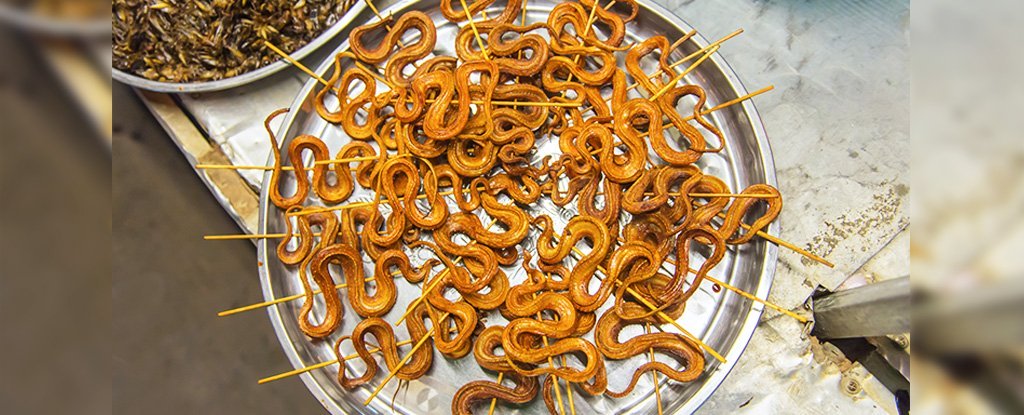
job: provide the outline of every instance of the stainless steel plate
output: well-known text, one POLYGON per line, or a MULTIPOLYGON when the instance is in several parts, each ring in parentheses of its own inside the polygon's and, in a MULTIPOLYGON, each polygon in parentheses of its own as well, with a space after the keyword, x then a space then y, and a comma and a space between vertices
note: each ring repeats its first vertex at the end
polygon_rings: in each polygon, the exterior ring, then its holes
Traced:
MULTIPOLYGON (((112 77, 116 80, 134 87, 152 91, 170 93, 195 93, 220 91, 248 84, 264 78, 280 71, 290 66, 288 62, 282 59, 260 68, 232 77, 214 81, 204 82, 190 82, 184 83, 155 81, 127 72, 112 67, 112 77)), ((294 60, 300 60, 306 57, 331 40, 340 33, 346 30, 356 17, 360 15, 366 6, 364 1, 356 1, 340 18, 338 22, 329 27, 313 40, 290 55, 294 60)))
MULTIPOLYGON (((723 364, 706 354, 708 364, 705 373, 692 383, 661 382, 661 393, 667 413, 690 413, 697 409, 715 390, 744 351, 763 309, 729 291, 714 292, 707 283, 691 298, 679 323, 727 358, 723 364)), ((713 113, 709 117, 726 136, 725 151, 704 156, 699 163, 705 172, 722 178, 733 190, 759 183, 776 184, 774 166, 767 138, 753 104, 749 101, 713 113)), ((398 393, 393 409, 399 413, 419 414, 448 412, 453 394, 468 381, 496 378, 494 374, 482 371, 471 356, 454 362, 437 355, 429 373, 398 393)), ((335 359, 332 349, 333 340, 351 331, 359 319, 348 306, 343 324, 330 341, 311 341, 299 329, 296 320, 301 302, 291 302, 267 310, 288 359, 297 368, 335 359)), ((300 376, 309 388, 331 413, 390 413, 397 382, 392 381, 368 407, 361 404, 384 377, 383 372, 367 387, 346 391, 337 384, 338 364, 300 376)), ((752 243, 732 249, 711 275, 765 299, 775 272, 777 248, 757 239, 752 243)), ((284 145, 299 134, 313 134, 325 140, 333 153, 350 140, 339 127, 325 122, 313 111, 312 100, 319 87, 311 79, 297 96, 278 134, 284 145)), ((716 54, 688 76, 686 82, 702 85, 707 91, 709 107, 746 94, 746 90, 721 55, 716 54)), ((296 268, 282 265, 275 256, 276 240, 261 240, 258 246, 260 276, 265 298, 272 299, 303 292, 296 268)), ((633 394, 620 400, 588 396, 577 389, 574 394, 577 413, 653 413, 656 405, 650 376, 645 376, 633 394)), ((673 41, 692 29, 678 17, 657 5, 642 2, 638 21, 628 25, 628 43, 658 35, 664 35, 673 41)), ((438 54, 454 55, 452 41, 459 28, 443 19, 436 2, 403 1, 388 10, 398 15, 408 9, 428 12, 438 27, 438 54)), ((260 233, 284 232, 284 214, 270 203, 266 186, 261 193, 260 233)), ((610 389, 621 391, 641 359, 607 362, 610 389)), ((575 213, 574 206, 563 210, 544 200, 530 207, 532 214, 549 214, 559 230, 575 213)), ((418 296, 420 289, 399 281, 399 302, 384 320, 396 322, 407 304, 418 296)), ((529 2, 528 22, 543 21, 556 2, 539 0, 529 2)), ((546 413, 541 398, 523 406, 499 406, 497 413, 546 413)), ((696 35, 673 54, 673 61, 709 43, 696 35)), ((539 138, 536 158, 558 152, 557 141, 539 138)), ((525 277, 518 265, 505 269, 512 284, 520 283, 525 277)), ((350 201, 371 200, 372 192, 358 189, 350 201)), ((355 21, 359 23, 371 23, 375 17, 364 11, 355 21)), ((533 251, 534 231, 520 248, 533 251)), ((326 75, 334 62, 327 60, 316 71, 326 75)), ((503 324, 499 314, 487 315, 488 324, 503 324)), ((294 187, 294 180, 286 175, 282 182, 285 191, 294 187)), ((409 256, 418 264, 428 255, 412 251, 409 256)), ((348 368, 362 374, 362 363, 347 362, 348 368)), ((408 337, 403 327, 396 330, 400 340, 408 337)), ((767 231, 778 235, 779 225, 775 222, 767 231)), ((498 15, 498 7, 487 10, 490 15, 498 15)), ((372 262, 366 258, 368 272, 372 272, 372 262)), ((695 254, 691 261, 698 263, 703 259, 695 254)), ((323 307, 319 298, 315 310, 323 307)), ((263 181, 269 183, 269 171, 263 181)), ((339 50, 347 49, 347 42, 339 50)))

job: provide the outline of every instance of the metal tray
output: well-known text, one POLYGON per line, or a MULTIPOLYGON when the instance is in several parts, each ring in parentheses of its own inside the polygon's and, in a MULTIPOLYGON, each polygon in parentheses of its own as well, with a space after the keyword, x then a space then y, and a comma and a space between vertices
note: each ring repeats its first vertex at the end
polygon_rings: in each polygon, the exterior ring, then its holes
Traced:
MULTIPOLYGON (((280 59, 268 65, 233 77, 207 82, 193 82, 183 83, 155 81, 142 77, 111 67, 112 77, 116 80, 134 87, 152 91, 168 93, 195 93, 220 91, 248 84, 267 77, 290 66, 286 60, 280 59)), ((360 15, 366 7, 365 1, 355 1, 336 23, 332 25, 309 43, 292 53, 290 57, 296 60, 300 60, 306 57, 327 43, 340 33, 348 28, 355 18, 360 15)), ((106 32, 109 33, 109 25, 106 32)))
MULTIPOLYGON (((713 393, 742 354, 764 309, 729 291, 715 292, 705 283, 688 302, 687 308, 679 323, 727 358, 723 364, 706 354, 707 368, 701 377, 690 383, 667 382, 660 376, 662 401, 667 413, 692 413, 713 393)), ((752 101, 717 111, 708 116, 726 136, 725 151, 706 155, 699 163, 705 172, 721 178, 734 190, 758 183, 776 184, 775 170, 767 137, 752 101)), ((453 362, 435 353, 434 365, 426 375, 398 393, 393 409, 400 414, 448 413, 453 395, 461 385, 473 380, 495 380, 495 374, 482 371, 471 356, 453 362)), ((332 340, 349 333, 359 319, 346 304, 346 314, 340 329, 327 341, 311 341, 299 329, 296 321, 300 304, 299 300, 268 309, 269 316, 287 357, 295 368, 335 359, 332 340)), ((336 381, 338 364, 301 375, 308 388, 331 413, 390 413, 397 382, 392 380, 368 407, 361 404, 387 373, 383 369, 369 386, 350 391, 343 390, 336 381)), ((775 272, 777 248, 756 238, 752 243, 737 248, 732 246, 721 264, 711 272, 713 276, 765 299, 775 272)), ((309 80, 296 98, 277 135, 285 145, 299 134, 312 134, 325 139, 333 154, 349 139, 339 127, 325 122, 313 111, 312 100, 317 88, 316 81, 309 80)), ((685 78, 687 82, 702 85, 708 93, 707 108, 748 93, 722 56, 717 53, 685 78)), ((276 240, 263 240, 258 243, 259 272, 264 295, 268 300, 302 292, 296 268, 282 265, 275 256, 276 240)), ((632 395, 620 400, 589 396, 577 389, 574 394, 577 413, 654 413, 656 404, 650 376, 645 376, 632 395)), ((628 25, 628 43, 661 34, 673 41, 692 29, 689 25, 660 6, 642 1, 638 21, 628 25)), ((384 12, 398 15, 407 10, 419 10, 430 14, 438 27, 438 43, 434 53, 454 55, 452 40, 458 29, 442 17, 435 1, 404 1, 384 12)), ((260 200, 260 233, 284 232, 283 212, 268 202, 268 187, 263 188, 260 200)), ((635 368, 642 363, 640 357, 622 361, 607 361, 609 388, 621 391, 635 368)), ((574 205, 561 210, 546 200, 529 207, 533 214, 551 215, 558 232, 576 212, 574 205)), ((399 280, 399 302, 384 320, 396 322, 407 304, 418 296, 419 290, 399 280)), ((519 406, 499 405, 497 413, 546 413, 543 401, 539 396, 531 403, 519 406)), ((556 1, 538 0, 529 2, 528 22, 544 20, 556 1)), ((684 43, 672 56, 674 61, 709 43, 698 35, 684 43)), ((557 141, 539 138, 536 159, 558 152, 557 141)), ((525 278, 519 266, 505 268, 513 285, 525 278)), ((372 200, 372 192, 358 189, 350 201, 372 200)), ((520 249, 532 250, 537 232, 533 230, 520 249)), ((355 22, 368 23, 377 18, 363 11, 355 22)), ((501 324, 503 320, 497 312, 487 316, 488 324, 501 324)), ((316 71, 327 75, 333 63, 329 58, 316 71)), ((417 265, 427 257, 414 251, 409 255, 417 265)), ((281 186, 294 188, 294 180, 286 175, 281 186)), ((780 229, 777 221, 766 230, 777 235, 780 229)), ((396 328, 399 339, 406 339, 405 328, 396 328)), ((362 362, 346 362, 361 373, 362 362)), ((487 10, 490 15, 498 15, 498 6, 487 10)), ((322 300, 318 298, 314 310, 322 309, 322 300)), ((366 258, 368 272, 372 272, 371 260, 366 258)), ((347 49, 346 41, 337 51, 347 49)), ((269 171, 263 181, 269 183, 269 171)))

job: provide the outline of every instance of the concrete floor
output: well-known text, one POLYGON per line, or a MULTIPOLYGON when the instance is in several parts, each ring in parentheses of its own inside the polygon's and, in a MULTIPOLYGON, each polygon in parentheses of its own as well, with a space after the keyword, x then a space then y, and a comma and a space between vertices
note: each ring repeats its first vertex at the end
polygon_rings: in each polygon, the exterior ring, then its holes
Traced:
POLYGON ((113 207, 113 232, 112 253, 114 260, 112 288, 113 313, 113 407, 116 414, 238 414, 324 413, 323 409, 297 378, 257 386, 256 379, 290 369, 264 312, 254 311, 224 318, 217 317, 216 312, 261 300, 256 272, 255 247, 249 241, 205 242, 202 235, 240 232, 202 184, 175 145, 128 88, 114 84, 113 207))

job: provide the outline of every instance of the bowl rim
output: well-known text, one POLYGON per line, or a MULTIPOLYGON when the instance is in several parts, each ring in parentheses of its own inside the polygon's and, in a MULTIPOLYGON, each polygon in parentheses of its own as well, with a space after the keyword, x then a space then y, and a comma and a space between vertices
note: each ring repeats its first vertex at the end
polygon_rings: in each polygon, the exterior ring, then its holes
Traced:
MULTIPOLYGON (((292 65, 286 59, 279 59, 272 63, 239 75, 214 81, 196 82, 164 82, 152 80, 123 71, 111 65, 111 71, 113 79, 133 87, 155 92, 174 93, 196 93, 221 91, 249 84, 274 74, 292 65)), ((356 17, 367 7, 364 1, 355 1, 343 15, 340 19, 311 41, 289 55, 293 60, 301 60, 329 42, 351 24, 356 17)), ((107 26, 108 34, 111 27, 107 26)))

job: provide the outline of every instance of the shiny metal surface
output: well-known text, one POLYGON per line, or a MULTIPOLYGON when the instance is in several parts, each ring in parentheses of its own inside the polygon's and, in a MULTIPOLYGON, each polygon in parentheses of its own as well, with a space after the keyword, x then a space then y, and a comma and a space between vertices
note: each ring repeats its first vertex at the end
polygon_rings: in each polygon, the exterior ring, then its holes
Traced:
MULTIPOLYGON (((713 393, 742 354, 758 322, 762 309, 729 291, 715 292, 706 283, 690 301, 679 323, 727 358, 722 364, 707 355, 707 371, 694 382, 684 384, 662 381, 661 393, 667 413, 692 413, 713 393)), ((737 190, 756 183, 776 184, 774 164, 766 135, 754 105, 748 101, 713 113, 709 117, 726 136, 725 151, 707 155, 699 162, 706 173, 716 175, 737 190)), ((449 411, 452 395, 465 382, 483 379, 493 380, 496 375, 482 371, 471 357, 452 362, 435 353, 435 361, 429 373, 398 393, 394 408, 397 413, 441 413, 449 411)), ((301 302, 291 302, 267 309, 285 353, 296 368, 334 359, 333 340, 350 332, 359 319, 348 306, 341 328, 327 341, 312 342, 301 333, 296 322, 301 302)), ((711 275, 765 299, 775 273, 777 248, 758 239, 751 244, 731 249, 711 275)), ((308 388, 331 413, 389 413, 398 382, 392 381, 368 407, 361 404, 386 374, 380 373, 371 386, 346 392, 335 380, 339 366, 334 365, 301 376, 308 388)), ((297 96, 278 134, 284 145, 301 133, 319 135, 335 153, 348 139, 340 128, 324 121, 312 110, 311 99, 319 87, 310 79, 297 96)), ((707 90, 709 107, 745 94, 746 90, 721 55, 715 55, 687 77, 686 82, 702 85, 707 90)), ((265 299, 271 299, 302 292, 296 268, 282 266, 275 256, 276 240, 258 242, 259 271, 265 299)), ((579 413, 653 413, 656 405, 650 377, 645 376, 633 394, 621 400, 587 396, 576 390, 576 408, 579 413)), ((637 24, 630 24, 627 43, 660 34, 675 40, 690 30, 690 26, 660 6, 643 2, 637 24)), ((404 2, 397 4, 384 13, 418 9, 431 15, 438 27, 439 41, 435 53, 452 54, 451 41, 458 29, 442 17, 435 2, 404 2)), ((284 230, 283 213, 268 202, 268 189, 263 187, 260 200, 260 233, 280 232, 284 230)), ((620 390, 642 359, 607 362, 610 389, 620 390)), ((561 209, 546 201, 530 207, 532 214, 550 214, 558 231, 576 213, 574 208, 561 209)), ((399 280, 399 304, 384 319, 395 322, 408 303, 418 296, 419 290, 399 280)), ((544 20, 555 1, 530 1, 528 22, 544 20)), ((531 404, 515 407, 499 406, 499 413, 546 413, 542 400, 538 397, 531 404)), ((688 41, 672 55, 675 60, 709 43, 698 35, 688 41)), ((536 158, 557 152, 557 143, 540 137, 536 158)), ((524 279, 519 266, 505 268, 513 285, 524 279)), ((372 192, 358 189, 350 201, 370 200, 372 192)), ((375 17, 364 11, 354 21, 359 24, 371 22, 375 17)), ((294 186, 294 180, 286 175, 282 180, 283 192, 294 186)), ((327 59, 316 71, 323 74, 329 71, 333 61, 327 59)), ((487 316, 488 324, 501 324, 502 318, 496 313, 487 316)), ((521 248, 532 251, 534 231, 521 248)), ((414 251, 409 256, 418 264, 426 257, 414 251)), ((396 329, 399 339, 409 337, 403 328, 396 329)), ((777 222, 766 231, 779 235, 777 222)), ((361 372, 361 363, 347 362, 361 372)), ((315 309, 322 309, 322 300, 317 299, 315 309)), ((695 253, 692 262, 702 260, 695 253)), ((497 14, 494 7, 487 12, 497 14)))
MULTIPOLYGON (((157 92, 176 93, 195 93, 219 91, 245 85, 264 78, 289 67, 289 63, 282 58, 268 65, 237 76, 209 82, 190 82, 186 83, 164 82, 155 81, 122 71, 116 68, 112 68, 112 77, 116 80, 134 87, 157 92)), ((357 1, 341 17, 337 22, 307 44, 290 55, 293 59, 300 60, 326 44, 341 32, 345 30, 366 7, 365 2, 357 1)), ((109 34, 109 25, 107 29, 109 34)))

